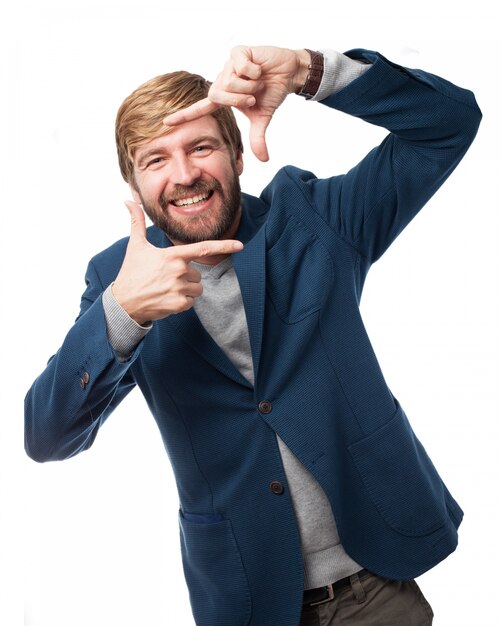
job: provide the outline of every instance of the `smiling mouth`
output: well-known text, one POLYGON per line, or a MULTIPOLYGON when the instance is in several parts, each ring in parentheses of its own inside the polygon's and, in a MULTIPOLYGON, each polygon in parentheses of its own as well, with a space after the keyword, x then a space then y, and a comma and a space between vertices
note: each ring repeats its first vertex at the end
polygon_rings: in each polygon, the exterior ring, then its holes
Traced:
POLYGON ((184 207, 192 207, 194 208, 198 205, 206 201, 211 198, 213 194, 213 190, 209 190, 208 192, 203 193, 190 197, 180 199, 176 200, 171 200, 171 203, 175 206, 179 208, 184 207))

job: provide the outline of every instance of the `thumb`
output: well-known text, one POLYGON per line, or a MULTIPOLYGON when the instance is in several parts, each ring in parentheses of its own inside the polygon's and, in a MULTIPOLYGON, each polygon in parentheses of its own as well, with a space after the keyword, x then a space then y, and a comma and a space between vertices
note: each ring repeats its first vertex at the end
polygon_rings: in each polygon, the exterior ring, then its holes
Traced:
POLYGON ((263 162, 269 160, 269 156, 265 138, 266 130, 271 120, 272 115, 267 115, 263 116, 259 116, 251 119, 250 134, 250 144, 252 151, 257 158, 263 162))
POLYGON ((146 226, 144 213, 142 208, 137 202, 131 201, 125 201, 125 205, 129 211, 131 218, 131 232, 130 239, 135 241, 140 240, 146 240, 146 226))

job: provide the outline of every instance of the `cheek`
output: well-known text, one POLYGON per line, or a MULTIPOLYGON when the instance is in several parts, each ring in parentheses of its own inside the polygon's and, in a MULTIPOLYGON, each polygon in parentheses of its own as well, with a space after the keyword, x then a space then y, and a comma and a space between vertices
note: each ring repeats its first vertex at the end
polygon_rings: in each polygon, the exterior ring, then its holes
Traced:
POLYGON ((160 197, 165 193, 166 189, 166 183, 160 180, 148 180, 147 182, 143 181, 139 186, 139 190, 140 196, 146 200, 147 202, 157 204, 160 197))

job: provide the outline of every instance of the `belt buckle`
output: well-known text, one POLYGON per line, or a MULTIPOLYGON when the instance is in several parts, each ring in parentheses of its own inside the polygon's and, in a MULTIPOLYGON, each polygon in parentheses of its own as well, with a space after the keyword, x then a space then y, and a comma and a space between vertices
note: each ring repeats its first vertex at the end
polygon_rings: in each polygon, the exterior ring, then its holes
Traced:
POLYGON ((335 595, 334 593, 333 584, 329 584, 325 586, 325 588, 328 593, 328 597, 322 600, 310 603, 309 604, 311 607, 320 605, 330 601, 334 599, 335 595))

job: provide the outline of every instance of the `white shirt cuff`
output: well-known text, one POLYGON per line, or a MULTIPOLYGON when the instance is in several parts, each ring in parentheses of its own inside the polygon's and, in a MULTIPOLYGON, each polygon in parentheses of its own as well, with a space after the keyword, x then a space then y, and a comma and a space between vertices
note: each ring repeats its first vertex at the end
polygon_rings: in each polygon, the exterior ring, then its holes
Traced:
POLYGON ((318 91, 311 99, 313 101, 320 101, 332 94, 339 91, 361 75, 372 66, 369 64, 354 60, 343 54, 330 49, 324 50, 320 50, 324 57, 324 71, 318 91))

